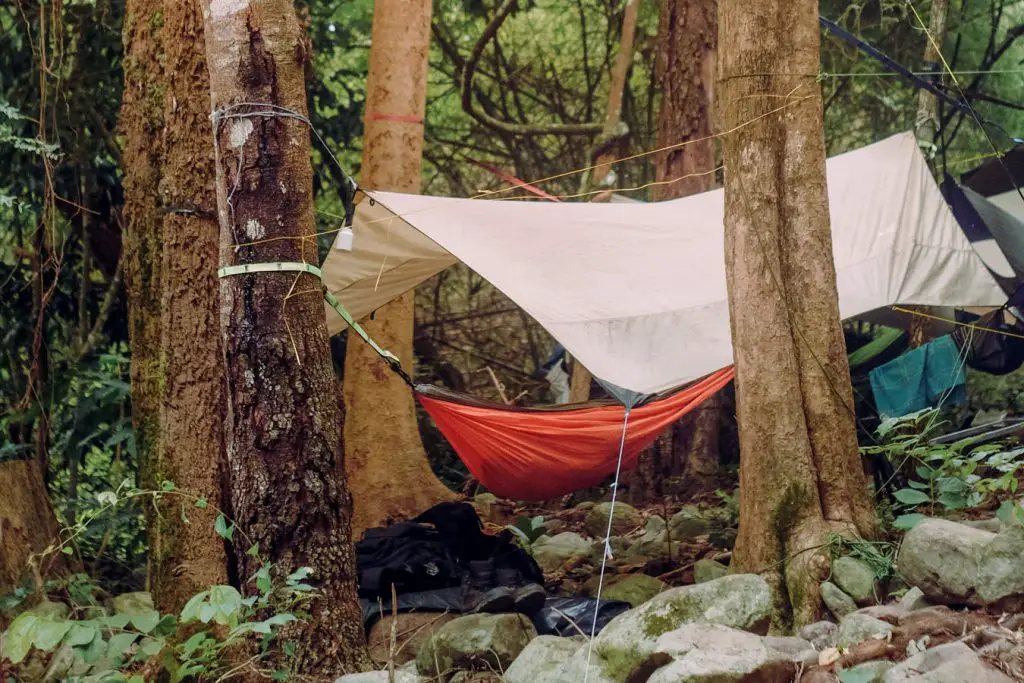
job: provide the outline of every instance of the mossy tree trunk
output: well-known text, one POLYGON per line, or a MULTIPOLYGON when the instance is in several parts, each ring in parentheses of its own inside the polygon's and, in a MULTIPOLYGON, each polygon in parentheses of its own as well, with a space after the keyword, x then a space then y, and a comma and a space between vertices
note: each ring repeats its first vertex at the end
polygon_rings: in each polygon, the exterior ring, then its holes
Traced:
POLYGON ((733 562, 738 571, 763 573, 774 583, 779 609, 775 627, 810 623, 820 616, 819 582, 829 574, 828 557, 820 547, 831 533, 870 537, 874 531, 874 516, 857 447, 851 385, 839 315, 826 186, 821 91, 816 79, 819 62, 818 4, 812 0, 768 0, 759 3, 719 0, 718 126, 725 132, 745 123, 745 128, 724 137, 726 262, 732 334, 737 372, 737 396, 741 451, 740 484, 740 527, 733 562))
MULTIPOLYGON (((368 345, 351 336, 346 347, 344 393, 347 410, 345 425, 346 467, 354 502, 353 531, 356 537, 366 529, 413 516, 435 504, 455 497, 433 474, 420 437, 413 394, 368 345)), ((363 188, 412 193, 419 193, 432 0, 377 0, 374 6, 360 184, 363 188)), ((363 326, 377 342, 397 355, 411 375, 413 359, 414 292, 410 292, 379 310, 372 320, 363 321, 363 326)))
POLYGON ((165 95, 161 22, 163 9, 161 0, 126 0, 123 32, 125 77, 119 126, 124 139, 124 236, 125 284, 129 318, 130 366, 133 424, 143 483, 152 481, 154 469, 161 460, 160 416, 163 370, 160 363, 162 238, 158 193, 162 162, 160 141, 164 123, 165 95))
MULTIPOLYGON (((235 545, 240 577, 250 577, 268 559, 282 575, 309 566, 320 593, 308 606, 309 618, 293 627, 289 636, 297 645, 294 674, 336 676, 369 668, 360 608, 356 598, 355 561, 351 533, 351 500, 344 475, 340 389, 331 361, 321 282, 308 273, 269 272, 228 276, 220 280, 221 320, 226 366, 228 403, 226 438, 233 514, 247 540, 258 544, 262 558, 249 555, 244 543, 235 545)), ((204 4, 205 37, 214 123, 213 133, 222 266, 282 262, 317 263, 313 215, 312 176, 304 76, 307 57, 293 2, 289 0, 214 0, 204 4)))
POLYGON ((126 78, 122 125, 126 134, 126 197, 133 278, 128 282, 133 324, 132 351, 133 413, 140 438, 144 488, 159 489, 164 479, 173 482, 182 493, 207 500, 206 509, 195 508, 189 499, 169 495, 149 513, 150 577, 155 600, 164 611, 177 612, 192 595, 213 585, 228 582, 227 558, 223 543, 213 530, 215 510, 223 506, 225 387, 223 355, 218 327, 219 289, 216 272, 219 244, 208 101, 208 78, 205 63, 201 11, 197 3, 168 0, 131 0, 125 28, 126 78), (181 523, 183 504, 190 522, 181 523))

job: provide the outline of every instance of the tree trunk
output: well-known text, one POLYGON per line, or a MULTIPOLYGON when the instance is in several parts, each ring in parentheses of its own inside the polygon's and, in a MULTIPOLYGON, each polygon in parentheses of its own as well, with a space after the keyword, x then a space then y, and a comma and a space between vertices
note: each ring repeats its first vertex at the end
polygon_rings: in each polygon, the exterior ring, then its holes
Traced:
POLYGON ((59 527, 36 460, 28 459, 0 463, 0 514, 0 596, 9 594, 26 580, 31 582, 53 577, 53 571, 61 571, 67 567, 66 556, 55 549, 43 559, 37 556, 58 539, 59 527))
MULTIPOLYGON (((657 121, 656 148, 664 148, 690 140, 695 142, 655 155, 656 180, 661 184, 654 186, 654 201, 663 201, 711 190, 715 185, 715 145, 712 135, 713 91, 717 34, 715 0, 663 0, 661 7, 656 75, 661 91, 661 101, 657 121)), ((723 418, 723 404, 717 394, 671 427, 663 438, 642 454, 629 492, 636 502, 648 501, 669 493, 688 496, 713 490, 717 487, 719 431, 723 418)))
MULTIPOLYGON (((365 529, 414 516, 437 503, 456 497, 433 474, 419 434, 414 397, 408 386, 394 374, 369 346, 351 336, 346 348, 344 393, 347 412, 345 425, 346 467, 354 502, 353 531, 358 537, 365 529)), ((419 193, 432 0, 378 0, 374 6, 360 183, 363 188, 412 193, 419 193)), ((414 291, 385 306, 362 325, 377 342, 401 358, 406 371, 412 374, 413 348, 414 291)))
MULTIPOLYGON (((130 370, 133 424, 140 467, 140 484, 149 487, 159 483, 156 472, 161 461, 160 414, 164 374, 160 360, 162 240, 158 195, 161 160, 160 136, 163 130, 164 103, 162 52, 162 37, 158 20, 163 8, 161 0, 126 0, 123 38, 126 58, 124 62, 125 79, 119 125, 125 141, 123 157, 125 202, 123 212, 125 220, 124 249, 123 254, 131 355, 130 370)), ((150 537, 154 536, 154 517, 148 519, 150 537)))
POLYGON ((209 505, 201 510, 176 497, 169 497, 162 513, 163 526, 157 554, 152 538, 154 596, 165 611, 178 611, 192 595, 213 585, 228 583, 227 558, 223 541, 213 532, 216 509, 224 506, 224 425, 226 409, 226 376, 220 335, 216 333, 219 319, 219 284, 215 273, 219 249, 213 153, 209 143, 212 135, 207 98, 209 87, 203 43, 203 17, 198 3, 165 0, 163 16, 165 79, 162 179, 159 186, 161 204, 169 210, 162 223, 162 358, 165 380, 162 406, 160 462, 153 470, 157 478, 173 481, 182 492, 207 499, 209 505), (185 504, 191 523, 180 524, 180 505, 185 504))
POLYGON ((215 273, 219 239, 215 217, 214 172, 209 115, 205 102, 208 89, 202 38, 202 16, 196 3, 159 0, 132 0, 127 10, 134 20, 125 24, 126 78, 122 123, 126 137, 126 209, 131 247, 129 293, 132 321, 133 415, 142 449, 142 487, 158 490, 165 479, 173 482, 181 492, 207 500, 205 511, 176 496, 168 497, 149 517, 150 585, 159 607, 176 613, 192 595, 214 584, 227 583, 227 562, 222 540, 213 532, 214 510, 222 506, 224 444, 225 380, 220 336, 209 332, 217 327, 219 288, 215 273), (183 503, 191 523, 180 523, 183 503))
POLYGON ((830 532, 871 537, 874 531, 874 516, 857 448, 851 383, 840 321, 828 211, 821 93, 815 77, 819 63, 818 3, 812 0, 766 0, 760 3, 719 0, 719 127, 725 132, 745 123, 745 127, 723 139, 726 163, 725 210, 726 267, 737 382, 741 450, 740 485, 740 530, 732 562, 739 571, 763 573, 774 585, 778 607, 776 629, 818 620, 821 604, 818 585, 829 573, 828 557, 820 548, 830 532))
POLYGON ((717 35, 716 0, 663 0, 659 22, 658 51, 655 76, 662 91, 656 131, 656 148, 662 148, 688 141, 700 141, 659 153, 655 158, 656 180, 661 184, 654 186, 654 201, 662 201, 683 197, 713 189, 715 185, 715 142, 709 138, 712 133, 713 96, 717 35))
MULTIPOLYGON (((593 169, 583 174, 580 193, 588 192, 591 188, 611 188, 614 184, 614 176, 610 176, 615 158, 615 139, 621 136, 620 126, 623 96, 633 55, 633 46, 638 15, 641 0, 626 0, 619 46, 610 77, 609 94, 603 130, 595 142, 595 147, 603 149, 597 156, 593 169)), ((589 400, 592 378, 592 373, 574 358, 570 383, 570 403, 579 403, 589 400)), ((603 193, 594 197, 592 201, 607 201, 611 193, 603 193)))
MULTIPOLYGON (((351 500, 344 475, 340 389, 331 361, 321 282, 309 273, 266 272, 226 276, 220 280, 221 318, 227 377, 228 410, 225 431, 233 512, 245 542, 234 547, 241 577, 251 577, 265 560, 273 562, 279 575, 310 566, 320 592, 308 606, 309 618, 297 624, 290 637, 297 643, 295 673, 335 676, 366 669, 369 665, 356 591, 356 569, 351 533, 351 500), (262 558, 247 554, 247 543, 257 543, 262 558)), ((204 6, 205 38, 210 79, 222 266, 282 262, 317 263, 304 75, 307 53, 291 0, 214 0, 204 6)))
MULTIPOLYGON (((919 93, 918 108, 916 120, 916 133, 918 142, 928 159, 933 158, 935 151, 935 140, 939 125, 939 111, 937 97, 922 88, 919 93)), ((945 37, 949 0, 932 0, 930 18, 923 59, 926 68, 931 64, 939 63, 941 59, 940 49, 945 37)), ((911 317, 909 331, 909 348, 917 348, 927 343, 930 324, 930 320, 923 316, 915 315, 911 317)), ((928 311, 928 307, 912 307, 912 310, 928 311)))

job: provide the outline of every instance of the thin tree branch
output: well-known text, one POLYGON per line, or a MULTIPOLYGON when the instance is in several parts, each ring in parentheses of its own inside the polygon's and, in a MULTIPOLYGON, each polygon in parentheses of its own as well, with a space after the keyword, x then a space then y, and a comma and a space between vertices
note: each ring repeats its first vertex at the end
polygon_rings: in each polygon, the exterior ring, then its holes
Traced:
POLYGON ((498 119, 474 107, 473 100, 474 91, 473 79, 481 57, 489 42, 493 40, 501 26, 517 5, 517 0, 505 0, 502 4, 474 47, 463 68, 462 81, 462 107, 464 111, 481 124, 496 131, 507 134, 526 136, 551 135, 578 135, 595 136, 602 132, 603 125, 599 123, 557 124, 516 124, 498 119))

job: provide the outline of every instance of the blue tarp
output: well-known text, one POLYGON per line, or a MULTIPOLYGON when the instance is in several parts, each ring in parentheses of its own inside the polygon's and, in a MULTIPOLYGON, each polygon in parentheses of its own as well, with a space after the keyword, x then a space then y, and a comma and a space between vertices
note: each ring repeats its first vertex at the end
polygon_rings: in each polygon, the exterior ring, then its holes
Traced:
POLYGON ((911 351, 871 371, 870 382, 877 409, 880 415, 888 417, 899 417, 931 407, 961 403, 966 400, 966 388, 964 366, 958 347, 950 336, 944 336, 911 351))

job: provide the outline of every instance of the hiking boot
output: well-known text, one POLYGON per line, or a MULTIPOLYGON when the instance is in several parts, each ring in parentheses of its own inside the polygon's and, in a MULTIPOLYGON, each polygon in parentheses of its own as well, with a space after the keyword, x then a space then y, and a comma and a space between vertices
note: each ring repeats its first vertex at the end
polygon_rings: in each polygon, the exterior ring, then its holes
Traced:
POLYGON ((513 590, 514 606, 515 611, 531 617, 543 608, 547 597, 544 588, 538 584, 525 582, 520 572, 510 568, 501 568, 496 571, 496 576, 499 585, 513 590))
POLYGON ((462 590, 463 614, 485 613, 496 613, 512 611, 515 606, 515 597, 512 589, 504 586, 495 586, 494 580, 495 576, 493 560, 469 562, 469 572, 463 577, 462 590))

